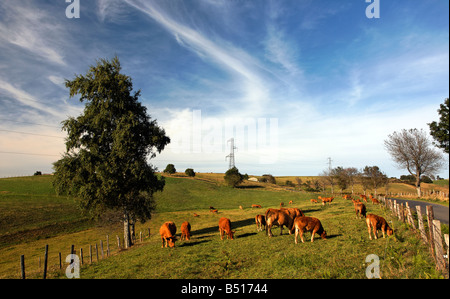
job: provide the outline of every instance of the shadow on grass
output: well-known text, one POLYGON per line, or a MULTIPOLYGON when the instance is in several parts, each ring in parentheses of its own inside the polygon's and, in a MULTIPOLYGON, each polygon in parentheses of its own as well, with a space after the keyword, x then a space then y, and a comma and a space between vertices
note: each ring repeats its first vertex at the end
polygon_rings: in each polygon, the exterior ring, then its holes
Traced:
POLYGON ((263 186, 255 185, 249 185, 245 186, 237 186, 234 188, 241 189, 253 189, 262 188, 262 189, 266 187, 263 186))
MULTIPOLYGON (((246 226, 250 225, 255 223, 255 222, 254 218, 250 218, 246 219, 237 221, 233 221, 231 222, 231 226, 232 230, 233 230, 246 226)), ((219 229, 218 225, 214 226, 192 231, 191 234, 194 235, 198 235, 214 233, 218 233, 219 229)), ((204 237, 200 237, 198 238, 202 238, 204 237)))
POLYGON ((183 243, 178 246, 180 247, 188 247, 193 246, 204 243, 211 242, 211 240, 202 240, 198 241, 182 241, 183 243))

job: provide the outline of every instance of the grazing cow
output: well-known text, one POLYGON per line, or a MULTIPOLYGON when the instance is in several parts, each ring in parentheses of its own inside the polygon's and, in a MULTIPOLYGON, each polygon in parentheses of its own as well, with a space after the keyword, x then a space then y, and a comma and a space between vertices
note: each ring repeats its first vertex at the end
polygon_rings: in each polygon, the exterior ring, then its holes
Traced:
POLYGON ((347 194, 342 197, 346 200, 351 200, 352 198, 352 196, 347 194))
POLYGON ((167 245, 171 248, 175 246, 176 237, 175 236, 176 230, 176 226, 174 222, 170 221, 168 221, 163 224, 160 228, 160 232, 162 243, 162 248, 167 247, 167 245))
POLYGON ((289 200, 289 204, 293 204, 293 203, 292 199, 290 202, 289 200))
POLYGON ((361 219, 361 216, 365 216, 363 217, 366 218, 366 206, 362 203, 361 202, 352 200, 356 214, 356 217, 360 219, 361 219))
POLYGON ((280 208, 280 210, 285 212, 293 219, 294 219, 299 216, 304 216, 303 212, 300 209, 296 208, 280 208))
POLYGON ((317 203, 319 202, 315 199, 311 199, 311 201, 310 199, 311 203, 317 203))
POLYGON ((325 205, 327 202, 331 204, 332 200, 333 202, 334 197, 322 197, 318 196, 320 197, 318 198, 322 200, 322 204, 325 205))
POLYGON ((221 240, 223 240, 223 237, 224 233, 227 234, 227 240, 229 237, 232 241, 234 239, 234 235, 235 231, 232 231, 231 228, 231 222, 228 218, 222 217, 219 221, 219 229, 221 240))
POLYGON ((393 235, 394 231, 389 226, 387 222, 383 217, 372 214, 368 214, 366 218, 366 222, 368 230, 369 235, 369 239, 372 240, 371 232, 371 228, 372 228, 375 239, 377 239, 377 230, 381 230, 383 235, 383 238, 385 238, 385 231, 389 237, 390 236, 393 235))
POLYGON ((210 210, 214 210, 215 208, 212 206, 209 207, 210 210))
POLYGON ((372 202, 372 204, 379 204, 380 203, 376 198, 371 195, 369 196, 372 202))
POLYGON ((365 200, 363 201, 367 202, 367 196, 362 194, 360 196, 362 200, 365 200))
POLYGON ((191 226, 189 222, 187 221, 186 221, 182 223, 181 228, 181 236, 180 240, 190 240, 191 234, 191 226))
POLYGON ((199 217, 201 215, 196 214, 198 213, 193 213, 194 218, 195 217, 199 217))
POLYGON ((284 202, 280 202, 280 207, 283 207, 284 206, 284 202))
POLYGON ((252 204, 252 206, 250 207, 255 208, 262 208, 261 205, 256 204, 252 204))
POLYGON ((269 208, 266 212, 265 214, 266 222, 266 234, 270 237, 274 236, 273 235, 271 231, 272 225, 276 225, 280 226, 280 235, 282 235, 282 230, 284 225, 285 226, 289 229, 289 234, 292 234, 293 220, 293 218, 291 217, 286 209, 281 210, 269 208))
POLYGON ((218 213, 218 210, 216 209, 211 209, 210 212, 214 213, 218 213))
POLYGON ((299 243, 298 242, 298 234, 300 234, 300 238, 302 242, 303 243, 304 243, 303 234, 306 230, 307 231, 311 232, 311 242, 313 242, 315 233, 319 234, 321 238, 325 240, 327 235, 319 219, 312 217, 302 216, 304 217, 299 217, 295 218, 293 227, 295 231, 295 244, 299 243))
POLYGON ((256 215, 255 218, 256 225, 257 227, 257 231, 263 231, 263 228, 265 231, 266 223, 265 216, 263 215, 256 215))

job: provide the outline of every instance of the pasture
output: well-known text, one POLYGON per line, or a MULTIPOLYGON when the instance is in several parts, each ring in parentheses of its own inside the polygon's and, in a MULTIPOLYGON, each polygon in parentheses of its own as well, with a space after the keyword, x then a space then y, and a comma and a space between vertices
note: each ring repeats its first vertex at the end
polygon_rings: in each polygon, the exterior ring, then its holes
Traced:
MULTIPOLYGON (((369 240, 365 221, 356 218, 352 203, 337 196, 330 205, 313 204, 309 200, 321 194, 315 194, 283 191, 260 183, 247 183, 240 188, 233 189, 225 186, 220 181, 220 176, 203 174, 195 179, 187 178, 167 177, 165 191, 156 195, 157 210, 150 222, 136 224, 136 232, 150 230, 152 235, 130 249, 112 253, 108 258, 81 267, 81 278, 244 278, 365 278, 366 256, 374 253, 380 257, 381 278, 439 278, 431 257, 425 246, 405 225, 398 222, 379 206, 366 203, 368 212, 385 217, 395 230, 394 236, 385 239, 369 240), (310 242, 310 233, 305 234, 305 243, 294 244, 294 235, 289 235, 286 229, 281 237, 279 228, 272 229, 275 237, 269 238, 262 232, 257 232, 254 217, 258 214, 263 214, 268 207, 278 208, 280 202, 284 202, 286 207, 298 207, 308 216, 319 217, 328 235, 328 240, 322 240, 316 235, 314 243, 310 242), (174 248, 162 248, 158 230, 163 222, 173 220, 177 226, 177 237, 179 237, 181 223, 188 220, 192 227, 192 237, 190 241, 177 241, 174 248), (235 232, 235 240, 219 240, 218 222, 221 217, 230 218, 235 232), (217 214, 209 213, 209 205, 219 210, 217 214), (262 209, 251 208, 251 204, 261 204, 262 209), (194 217, 194 212, 201 216, 194 217), (293 204, 287 205, 291 199, 293 204)), ((68 253, 71 244, 75 244, 76 250, 83 246, 86 257, 87 247, 109 234, 113 240, 116 234, 123 237, 121 222, 105 221, 99 224, 89 220, 78 211, 72 199, 56 196, 51 187, 51 177, 32 177, 0 180, 0 213, 2 220, 0 235, 0 278, 20 278, 19 259, 23 253, 27 263, 27 278, 41 278, 41 271, 37 264, 37 256, 43 256, 44 245, 49 243, 49 278, 65 278, 64 270, 58 270, 56 258, 58 252, 68 253), (28 238, 20 238, 24 234, 28 238)))

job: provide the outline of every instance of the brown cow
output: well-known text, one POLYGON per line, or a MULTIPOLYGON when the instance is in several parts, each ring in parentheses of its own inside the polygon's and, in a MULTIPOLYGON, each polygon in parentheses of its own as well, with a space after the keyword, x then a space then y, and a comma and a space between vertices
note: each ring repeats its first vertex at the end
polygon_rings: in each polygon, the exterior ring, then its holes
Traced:
POLYGON ((285 212, 293 219, 294 219, 299 216, 304 216, 303 212, 300 209, 296 208, 280 208, 280 210, 285 212))
POLYGON ((167 245, 171 248, 175 246, 176 237, 175 236, 176 230, 176 226, 174 222, 170 221, 168 221, 163 224, 160 228, 160 232, 162 243, 162 248, 167 247, 167 245))
POLYGON ((180 240, 190 240, 191 234, 191 226, 189 222, 187 221, 186 221, 182 223, 181 228, 181 236, 180 240))
POLYGON ((256 204, 252 204, 252 206, 250 207, 255 208, 262 208, 261 205, 256 204))
POLYGON ((367 202, 367 196, 362 194, 360 196, 362 200, 365 200, 363 201, 367 202))
POLYGON ((214 213, 218 213, 218 210, 216 209, 211 209, 210 212, 214 213))
POLYGON ((383 217, 372 214, 368 214, 366 218, 366 222, 368 230, 369 235, 369 239, 372 240, 371 231, 371 226, 376 240, 377 238, 377 230, 381 230, 383 235, 383 238, 385 238, 385 231, 389 237, 390 236, 394 233, 393 229, 390 228, 387 222, 383 217))
POLYGON ((352 195, 347 194, 342 197, 346 200, 352 200, 352 198, 353 200, 352 195))
POLYGON ((265 230, 266 224, 265 215, 256 215, 255 218, 256 225, 257 227, 257 231, 263 231, 264 228, 265 230))
POLYGON ((334 197, 320 197, 322 198, 318 198, 322 200, 322 204, 325 205, 327 202, 331 204, 332 200, 333 202, 334 197))
POLYGON ((311 199, 311 201, 310 199, 311 203, 317 203, 319 202, 315 199, 311 199))
POLYGON ((300 234, 300 238, 302 242, 303 243, 304 243, 303 234, 306 230, 307 231, 311 232, 311 242, 313 242, 315 233, 319 234, 321 238, 325 240, 327 235, 319 219, 312 217, 302 216, 304 217, 299 217, 295 218, 293 227, 295 231, 295 244, 299 243, 298 242, 298 234, 300 234))
POLYGON ((372 204, 379 204, 380 203, 376 198, 371 195, 369 196, 372 202, 372 204))
POLYGON ((235 231, 232 231, 231 228, 231 222, 228 218, 222 217, 219 221, 219 229, 221 240, 223 240, 223 237, 224 233, 227 234, 227 240, 229 237, 232 241, 234 239, 234 235, 235 231))
POLYGON ((273 225, 278 225, 280 228, 280 235, 282 235, 282 230, 284 225, 285 226, 289 229, 289 234, 292 234, 293 222, 293 218, 291 217, 286 209, 281 210, 269 208, 266 212, 265 214, 266 222, 266 234, 270 237, 274 236, 272 235, 271 229, 273 225))
POLYGON ((360 219, 361 219, 361 216, 365 216, 363 217, 366 218, 366 206, 362 203, 358 201, 352 200, 356 214, 356 217, 360 219))

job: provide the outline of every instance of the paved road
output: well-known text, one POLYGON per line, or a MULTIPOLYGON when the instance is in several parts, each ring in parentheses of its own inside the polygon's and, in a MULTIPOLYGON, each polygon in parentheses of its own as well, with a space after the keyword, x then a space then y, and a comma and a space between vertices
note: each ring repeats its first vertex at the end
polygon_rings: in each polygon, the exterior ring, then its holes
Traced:
POLYGON ((444 206, 442 205, 425 202, 419 201, 410 200, 396 199, 391 198, 391 200, 397 200, 397 203, 402 203, 409 202, 410 207, 415 210, 415 206, 419 205, 420 206, 421 206, 422 213, 426 213, 426 206, 431 205, 433 206, 434 216, 434 218, 441 221, 442 223, 449 224, 449 207, 444 206))

